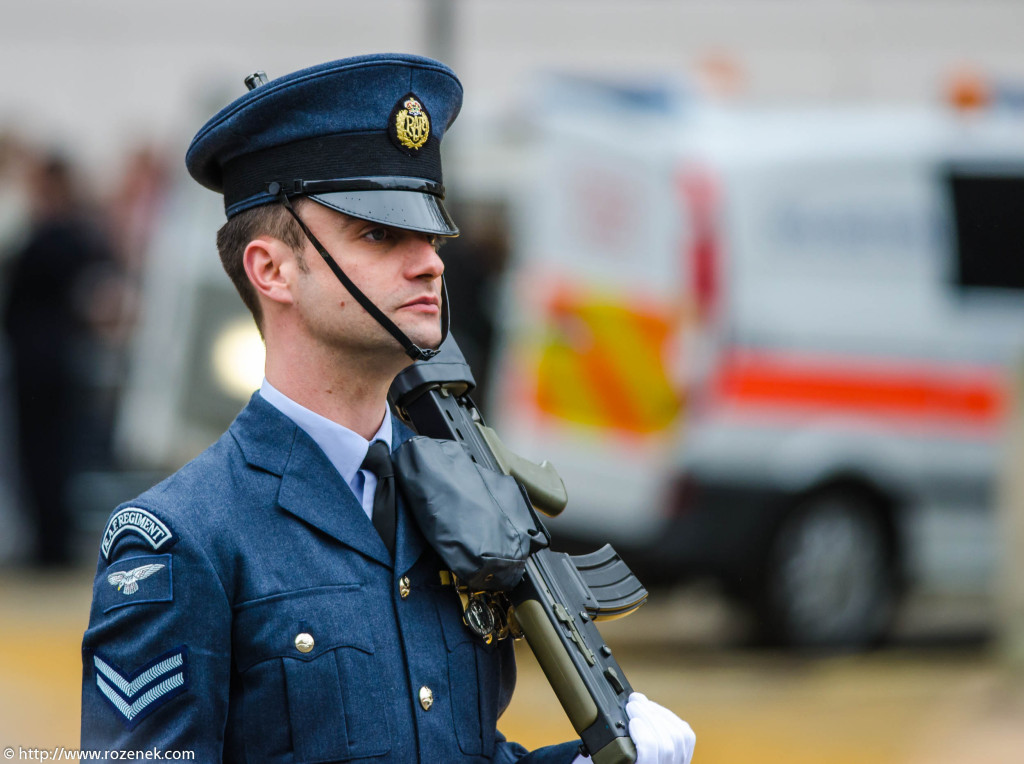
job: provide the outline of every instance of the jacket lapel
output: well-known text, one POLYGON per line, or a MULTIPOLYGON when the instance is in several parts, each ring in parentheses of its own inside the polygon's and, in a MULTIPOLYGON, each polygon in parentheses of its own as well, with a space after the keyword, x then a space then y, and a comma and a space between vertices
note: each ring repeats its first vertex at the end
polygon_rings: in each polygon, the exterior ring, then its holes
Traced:
POLYGON ((359 552, 390 567, 391 563, 390 555, 383 541, 349 487, 313 440, 297 426, 290 457, 282 478, 278 501, 282 508, 359 552))
MULTIPOLYGON (((257 393, 229 429, 249 464, 282 477, 277 501, 282 509, 368 557, 390 567, 392 563, 386 547, 351 490, 315 442, 299 427, 257 393)), ((400 529, 398 540, 403 541, 400 529)))

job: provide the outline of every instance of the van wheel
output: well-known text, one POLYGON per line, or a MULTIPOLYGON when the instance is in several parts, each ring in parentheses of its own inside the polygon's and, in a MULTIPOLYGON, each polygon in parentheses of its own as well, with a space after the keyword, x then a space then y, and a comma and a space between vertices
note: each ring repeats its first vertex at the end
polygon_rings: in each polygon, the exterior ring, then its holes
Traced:
POLYGON ((897 587, 892 540, 881 515, 867 498, 850 491, 833 491, 807 497, 782 519, 771 541, 757 607, 761 631, 771 642, 806 648, 864 648, 879 641, 889 627, 897 596, 897 587))

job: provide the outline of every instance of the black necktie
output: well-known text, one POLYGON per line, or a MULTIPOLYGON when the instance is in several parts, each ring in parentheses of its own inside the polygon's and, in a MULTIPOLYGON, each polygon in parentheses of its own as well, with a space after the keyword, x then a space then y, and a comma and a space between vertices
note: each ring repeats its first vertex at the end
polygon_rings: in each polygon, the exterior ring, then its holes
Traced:
POLYGON ((370 445, 361 467, 374 473, 377 477, 377 485, 374 497, 372 512, 372 521, 392 556, 394 557, 396 512, 394 475, 389 446, 383 441, 377 440, 370 445))

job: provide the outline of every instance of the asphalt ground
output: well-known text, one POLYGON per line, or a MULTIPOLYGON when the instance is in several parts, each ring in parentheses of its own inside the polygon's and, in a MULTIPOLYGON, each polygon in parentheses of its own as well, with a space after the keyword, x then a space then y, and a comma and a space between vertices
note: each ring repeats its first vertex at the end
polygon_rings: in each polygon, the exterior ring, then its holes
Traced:
MULTIPOLYGON (((924 764, 971 761, 1020 764, 1024 758, 1024 677, 1016 681, 1003 669, 986 639, 984 618, 965 621, 956 613, 943 620, 929 610, 903 631, 893 646, 860 655, 797 655, 743 647, 735 617, 712 597, 698 590, 654 592, 651 602, 631 617, 602 625, 602 631, 634 686, 687 719, 698 733, 695 761, 701 764, 739 763, 834 764, 924 764)), ((86 624, 92 572, 85 568, 54 575, 15 570, 0 571, 0 749, 76 747, 80 698, 80 638, 86 624)), ((518 691, 498 726, 510 738, 532 747, 576 737, 526 645, 520 642, 518 691)))

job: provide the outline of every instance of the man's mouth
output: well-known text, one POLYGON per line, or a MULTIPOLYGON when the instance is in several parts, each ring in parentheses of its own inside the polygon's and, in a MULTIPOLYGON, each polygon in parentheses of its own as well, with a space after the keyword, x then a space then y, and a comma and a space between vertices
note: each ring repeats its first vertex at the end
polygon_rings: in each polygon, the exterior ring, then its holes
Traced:
POLYGON ((433 295, 426 295, 410 300, 400 306, 400 309, 408 309, 420 312, 427 312, 434 313, 439 311, 440 307, 440 297, 433 295))

